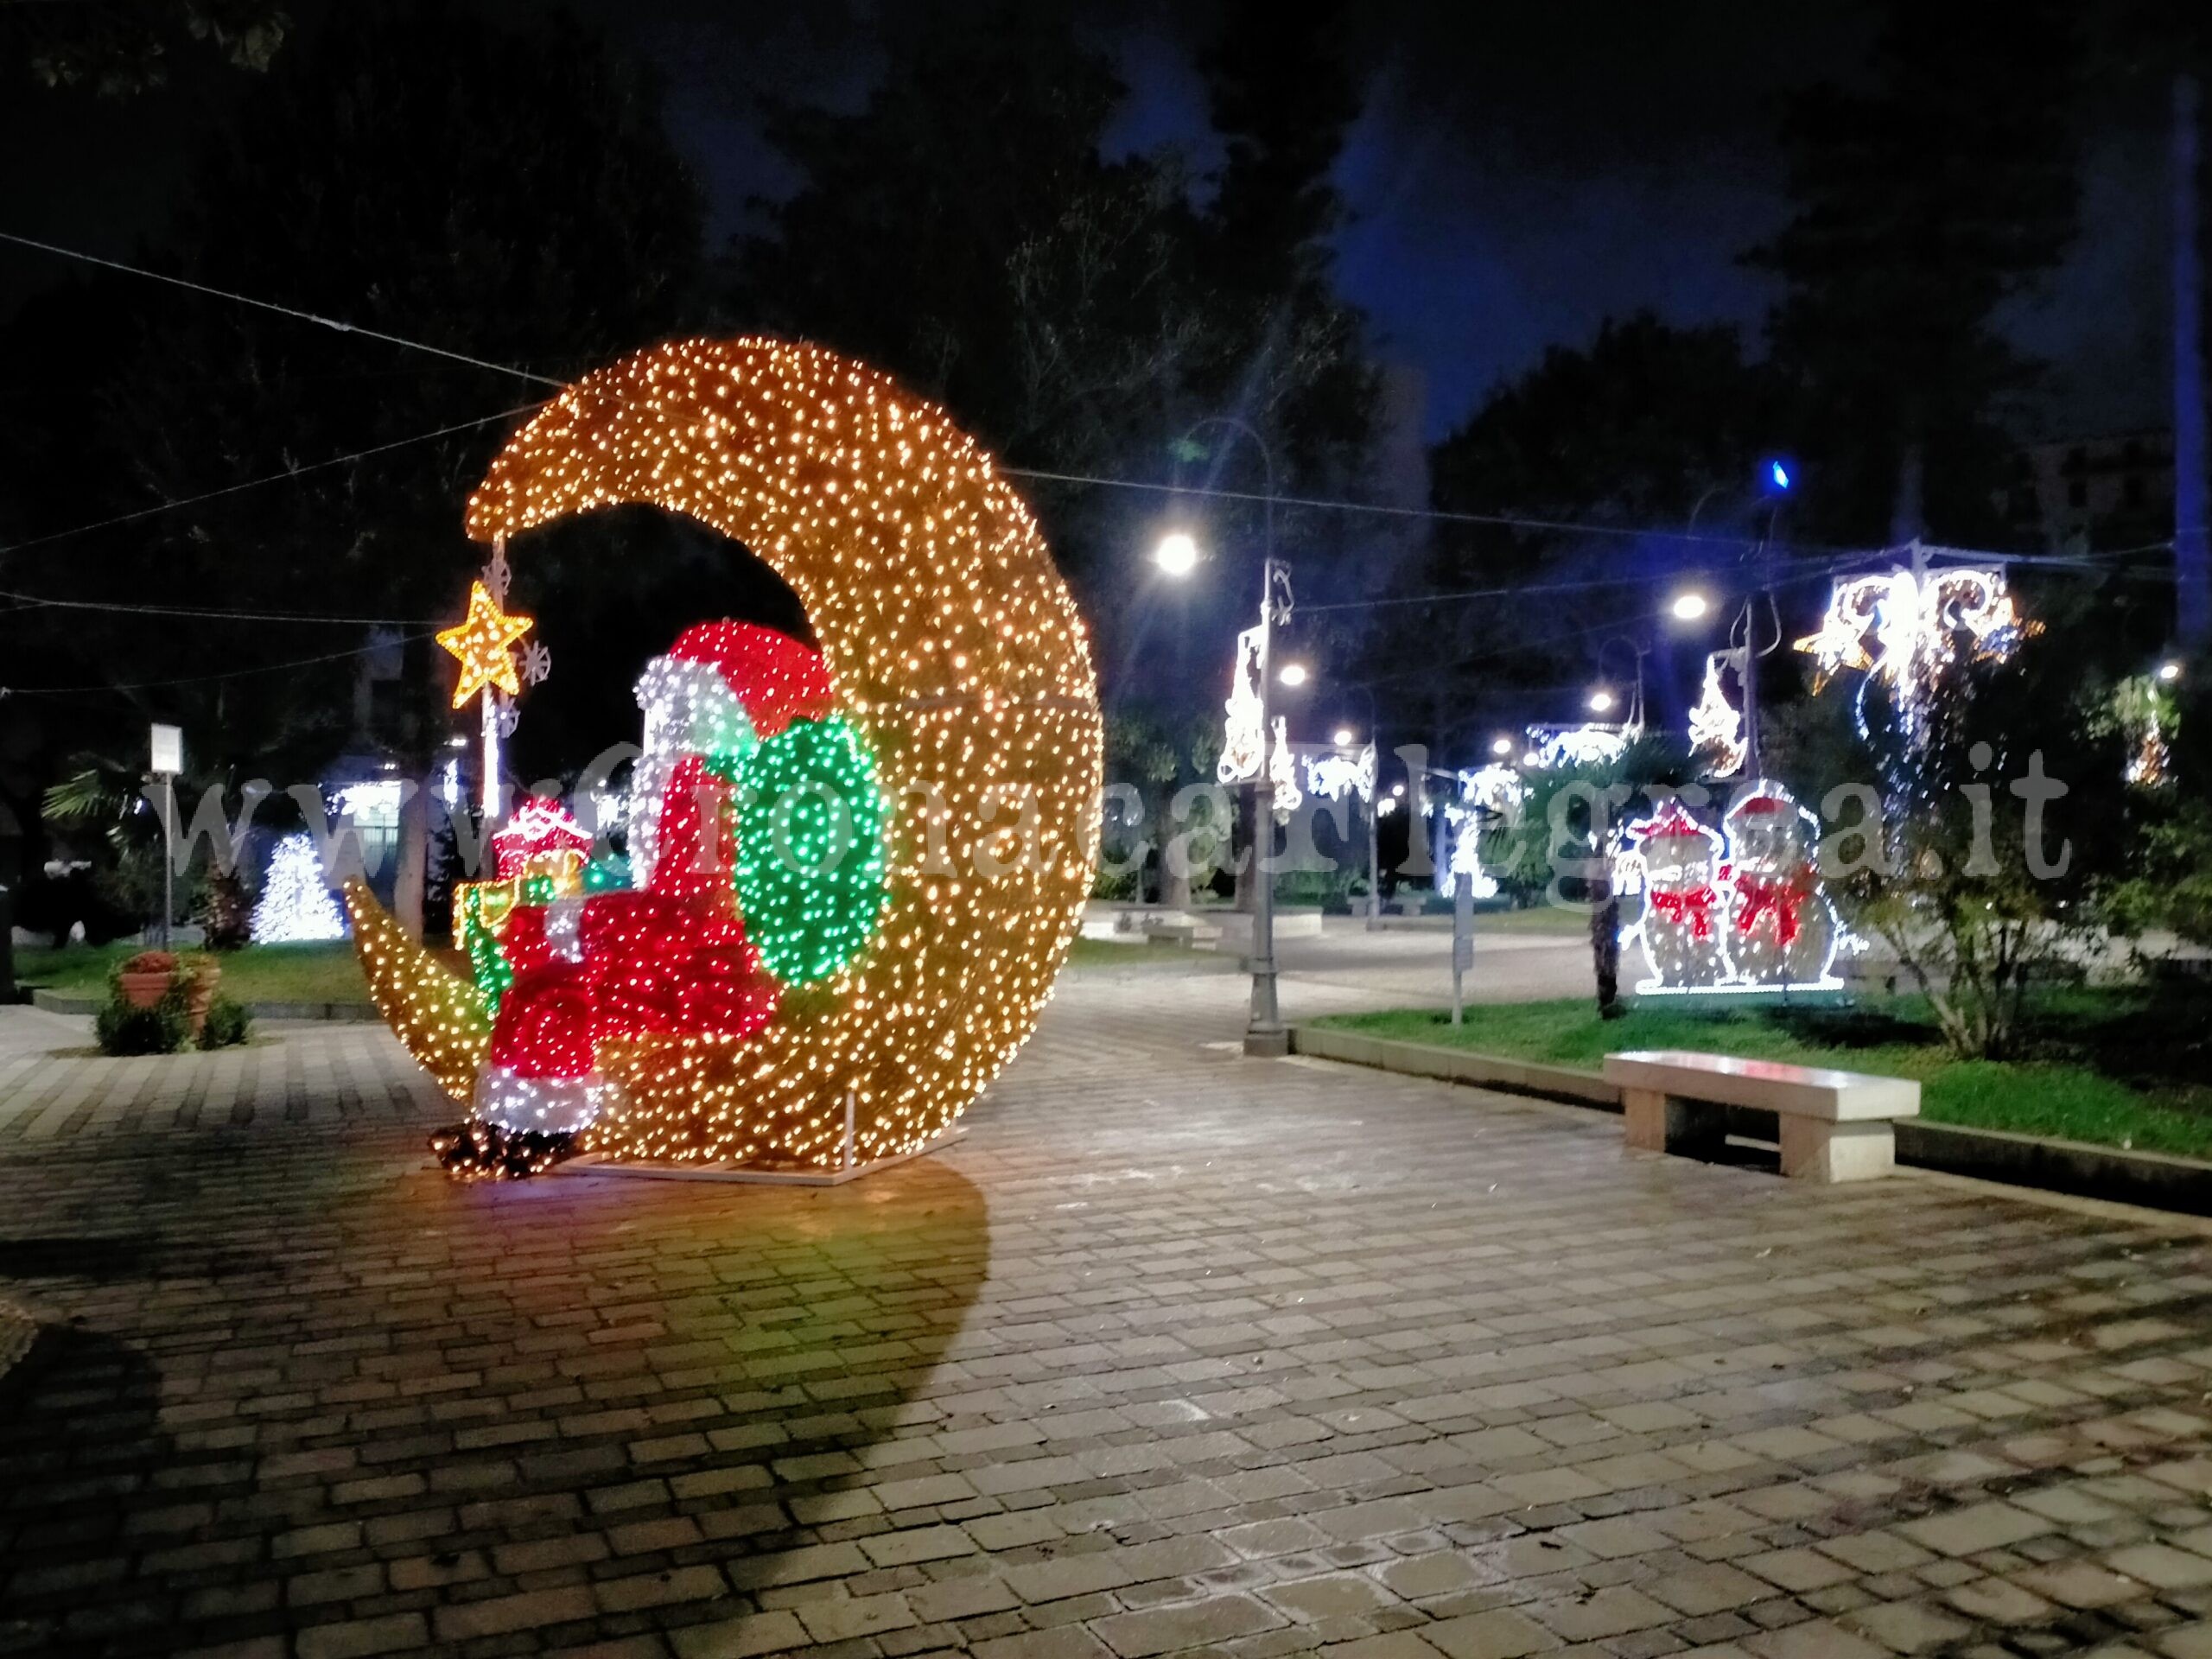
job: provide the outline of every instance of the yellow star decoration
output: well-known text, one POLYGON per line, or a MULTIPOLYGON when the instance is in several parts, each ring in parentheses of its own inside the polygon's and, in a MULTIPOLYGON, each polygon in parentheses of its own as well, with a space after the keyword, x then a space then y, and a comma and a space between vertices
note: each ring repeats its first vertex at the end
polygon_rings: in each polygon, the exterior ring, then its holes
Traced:
POLYGON ((512 697, 521 690, 511 647, 535 625, 531 617, 504 613, 480 580, 472 585, 467 616, 461 623, 435 635, 438 644, 460 661, 461 671, 452 706, 461 709, 480 689, 491 684, 512 697))

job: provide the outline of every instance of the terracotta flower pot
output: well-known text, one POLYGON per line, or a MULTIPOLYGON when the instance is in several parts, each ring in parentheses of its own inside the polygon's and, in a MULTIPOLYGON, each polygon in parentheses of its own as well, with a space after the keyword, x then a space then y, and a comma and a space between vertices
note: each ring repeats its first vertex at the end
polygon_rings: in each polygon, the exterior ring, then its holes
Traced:
POLYGON ((195 965, 188 994, 187 1008, 190 1031, 195 1040, 201 1034, 207 1014, 221 977, 220 965, 210 961, 195 965))
POLYGON ((134 973, 126 972, 118 975, 118 983, 126 1002, 133 1007, 145 1008, 154 1007, 168 991, 173 976, 168 972, 134 973))

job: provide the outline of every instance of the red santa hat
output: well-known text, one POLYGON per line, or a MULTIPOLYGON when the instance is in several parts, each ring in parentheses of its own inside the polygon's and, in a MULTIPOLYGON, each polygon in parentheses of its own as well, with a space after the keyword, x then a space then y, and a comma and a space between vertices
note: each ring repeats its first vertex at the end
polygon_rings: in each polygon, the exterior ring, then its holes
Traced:
POLYGON ((1795 815, 1799 810, 1794 801, 1780 791, 1769 789, 1747 796, 1732 804, 1726 816, 1731 823, 1742 818, 1767 818, 1795 815))
POLYGON ((742 707, 755 734, 764 740, 779 733, 795 719, 823 717, 834 707, 834 695, 826 667, 818 651, 789 636, 753 624, 726 620, 696 624, 682 633, 668 653, 673 659, 709 664, 722 678, 742 707))
POLYGON ((1696 821, 1677 800, 1668 799, 1651 817, 1630 826, 1628 832, 1639 846, 1649 848, 1652 843, 1679 840, 1694 840, 1710 848, 1713 840, 1712 834, 1696 821))

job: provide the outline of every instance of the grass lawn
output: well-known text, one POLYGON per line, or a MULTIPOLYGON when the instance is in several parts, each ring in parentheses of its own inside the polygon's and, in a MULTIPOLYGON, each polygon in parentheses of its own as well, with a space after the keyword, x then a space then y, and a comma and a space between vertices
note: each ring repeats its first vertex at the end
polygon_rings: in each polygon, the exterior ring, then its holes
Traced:
MULTIPOLYGON (((216 955, 222 971, 221 991, 238 1001, 365 1002, 370 999, 350 940, 312 944, 256 945, 216 955)), ((73 995, 104 997, 111 969, 144 947, 128 941, 102 946, 26 947, 16 951, 16 974, 19 983, 73 995)))
MULTIPOLYGON (((223 992, 241 1001, 366 1002, 370 997, 350 941, 256 946, 219 955, 223 992)), ((127 942, 97 947, 76 944, 58 949, 26 947, 16 951, 16 976, 22 985, 94 998, 104 996, 110 969, 143 947, 127 942)), ((1185 951, 1077 938, 1070 954, 1070 965, 1078 969, 1106 966, 1152 969, 1217 963, 1211 956, 1185 951)))
POLYGON ((1693 1049, 1916 1078, 1923 1083, 1923 1116, 1933 1121, 2199 1157, 2212 1157, 2212 1071, 2202 1053, 2208 1021, 2204 995, 2075 991, 2055 995, 2037 1010, 2035 1046, 2028 1058, 2004 1062, 1957 1060, 1941 1046, 1924 1004, 1905 998, 1827 1007, 1732 1007, 1714 1010, 1645 1004, 1613 1022, 1600 1022, 1589 1000, 1470 1007, 1465 1025, 1454 1030, 1446 1012, 1406 1010, 1332 1017, 1321 1022, 1383 1038, 1452 1046, 1596 1070, 1607 1052, 1647 1048, 1693 1049))
POLYGON ((1590 928, 1589 915, 1573 909, 1540 904, 1530 908, 1476 912, 1472 918, 1472 930, 1478 938, 1485 933, 1533 934, 1588 938, 1590 928))

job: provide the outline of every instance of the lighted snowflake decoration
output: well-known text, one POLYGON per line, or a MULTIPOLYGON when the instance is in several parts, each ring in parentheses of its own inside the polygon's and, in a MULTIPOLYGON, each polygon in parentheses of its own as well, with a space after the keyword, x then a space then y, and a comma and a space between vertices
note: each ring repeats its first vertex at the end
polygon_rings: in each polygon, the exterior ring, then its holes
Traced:
POLYGON ((1331 800, 1342 799, 1348 792, 1356 791, 1363 803, 1372 799, 1376 782, 1378 764, 1376 747, 1370 741, 1356 755, 1332 753, 1310 757, 1306 762, 1307 787, 1314 795, 1331 800))

